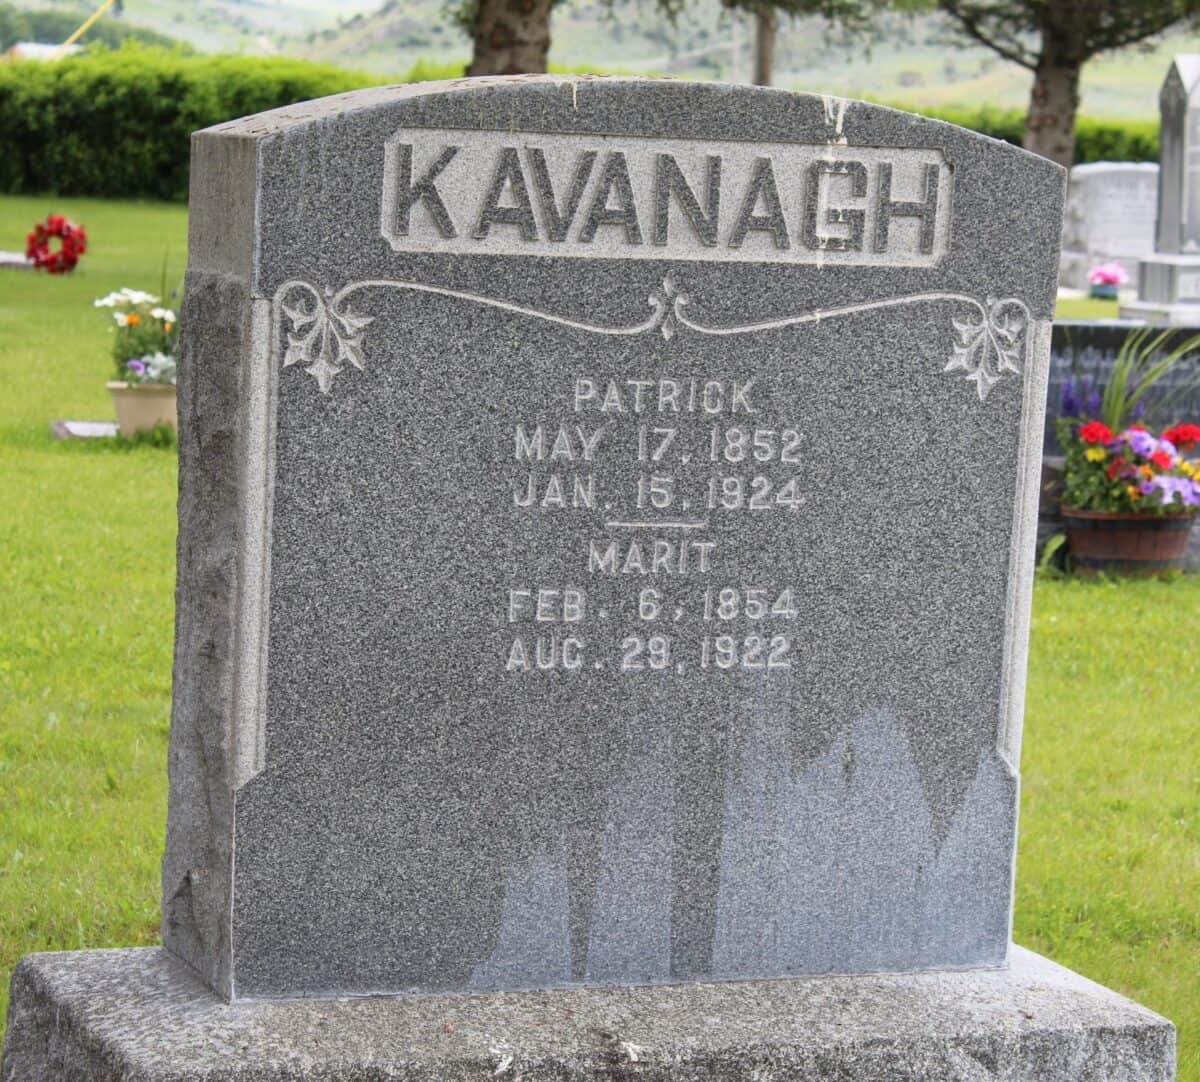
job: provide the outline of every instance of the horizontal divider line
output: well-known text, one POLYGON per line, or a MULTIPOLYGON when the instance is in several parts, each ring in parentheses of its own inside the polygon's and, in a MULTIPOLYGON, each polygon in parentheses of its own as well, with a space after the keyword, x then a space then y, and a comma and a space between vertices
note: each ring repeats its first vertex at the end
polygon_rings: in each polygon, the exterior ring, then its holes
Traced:
POLYGON ((673 529, 699 529, 708 527, 707 521, 679 521, 667 520, 665 521, 610 521, 605 524, 607 529, 620 528, 650 528, 673 529))

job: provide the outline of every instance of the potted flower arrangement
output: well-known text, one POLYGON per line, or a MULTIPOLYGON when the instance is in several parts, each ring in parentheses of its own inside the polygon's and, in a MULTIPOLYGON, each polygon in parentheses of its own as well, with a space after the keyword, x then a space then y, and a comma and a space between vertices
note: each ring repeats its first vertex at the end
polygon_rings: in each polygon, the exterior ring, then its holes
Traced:
POLYGON ((1119 294, 1119 288, 1129 282, 1129 277, 1123 266, 1115 261, 1093 267, 1088 276, 1090 288, 1089 295, 1094 298, 1109 299, 1117 299, 1119 294))
MULTIPOLYGON (((1195 364, 1194 351, 1200 348, 1200 335, 1169 348, 1170 331, 1156 334, 1146 329, 1129 336, 1102 391, 1077 374, 1064 388, 1062 413, 1056 421, 1057 435, 1065 455, 1062 480, 1061 508, 1069 550, 1078 569, 1151 572, 1182 568, 1192 524, 1200 507, 1200 462, 1189 460, 1186 453, 1200 446, 1200 425, 1183 421, 1159 428, 1157 436, 1144 421, 1153 420, 1148 393, 1181 363, 1195 364)), ((1183 388, 1196 382, 1195 376, 1159 399, 1158 409, 1167 409, 1183 388)))
POLYGON ((114 341, 113 352, 117 378, 105 384, 113 399, 119 431, 124 437, 165 424, 174 429, 177 424, 176 401, 176 365, 175 354, 178 337, 177 319, 174 310, 161 306, 159 297, 145 292, 124 288, 94 301, 94 307, 112 309, 114 341))

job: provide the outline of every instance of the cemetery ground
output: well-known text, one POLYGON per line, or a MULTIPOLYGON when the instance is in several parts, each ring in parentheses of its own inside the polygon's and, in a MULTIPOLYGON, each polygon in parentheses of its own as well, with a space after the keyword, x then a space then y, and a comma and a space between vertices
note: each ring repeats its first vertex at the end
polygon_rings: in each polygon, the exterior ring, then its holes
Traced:
MULTIPOLYGON (((31 951, 151 944, 157 941, 170 693, 176 456, 171 449, 100 442, 58 443, 48 429, 52 418, 110 419, 107 313, 92 308, 92 299, 124 286, 157 291, 166 254, 168 288, 178 282, 184 265, 186 214, 180 206, 65 199, 0 197, 0 248, 18 248, 31 225, 53 210, 86 225, 91 247, 75 274, 61 278, 0 271, 0 1012, 6 1004, 8 976, 18 957, 31 951)), ((1170 581, 1088 582, 1042 577, 1037 582, 1030 662, 1015 930, 1017 941, 1168 1016, 1180 1027, 1180 1082, 1200 1082, 1200 745, 1196 738, 1197 643, 1200 639, 1200 576, 1170 581)))

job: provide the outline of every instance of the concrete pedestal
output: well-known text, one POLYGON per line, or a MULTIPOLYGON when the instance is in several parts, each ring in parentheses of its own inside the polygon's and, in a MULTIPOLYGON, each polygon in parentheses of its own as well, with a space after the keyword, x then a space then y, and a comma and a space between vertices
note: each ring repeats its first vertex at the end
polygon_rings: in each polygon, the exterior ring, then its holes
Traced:
POLYGON ((1200 325, 1200 255, 1158 253, 1141 258, 1138 269, 1138 296, 1136 302, 1124 303, 1120 306, 1121 319, 1143 320, 1154 325, 1189 327, 1200 325))
POLYGON ((1122 319, 1141 321, 1159 327, 1195 328, 1200 322, 1200 302, 1174 303, 1163 303, 1140 300, 1121 304, 1119 310, 1122 319))
POLYGON ((1169 1021, 1020 947, 1013 949, 1008 969, 474 995, 240 1002, 229 1006, 211 995, 186 967, 157 948, 31 955, 14 971, 7 1041, 0 1077, 4 1082, 257 1082, 397 1080, 563 1082, 570 1080, 688 1080, 890 1082, 1170 1082, 1175 1076, 1175 1032, 1169 1021))

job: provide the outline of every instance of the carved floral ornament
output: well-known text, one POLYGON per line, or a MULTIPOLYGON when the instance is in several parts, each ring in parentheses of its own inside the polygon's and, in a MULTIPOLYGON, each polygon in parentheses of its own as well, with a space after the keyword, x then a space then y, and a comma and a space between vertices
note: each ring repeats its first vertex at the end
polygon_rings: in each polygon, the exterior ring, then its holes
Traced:
POLYGON ((355 312, 348 303, 353 294, 370 289, 393 289, 455 298, 599 335, 628 337, 657 332, 667 341, 684 331, 707 336, 741 335, 811 324, 878 309, 944 303, 956 306, 951 322, 955 338, 943 371, 958 372, 975 384, 980 402, 1006 373, 1020 376, 1030 341, 1030 313, 1025 303, 1015 298, 979 300, 961 293, 931 292, 816 311, 762 322, 712 327, 689 318, 690 295, 681 290, 671 273, 646 298, 651 312, 643 322, 628 326, 609 326, 577 321, 481 295, 418 283, 394 280, 369 280, 351 283, 336 292, 299 280, 286 281, 276 292, 274 302, 275 339, 285 368, 298 364, 316 380, 320 393, 329 394, 335 378, 348 367, 365 370, 363 332, 375 318, 355 312))

